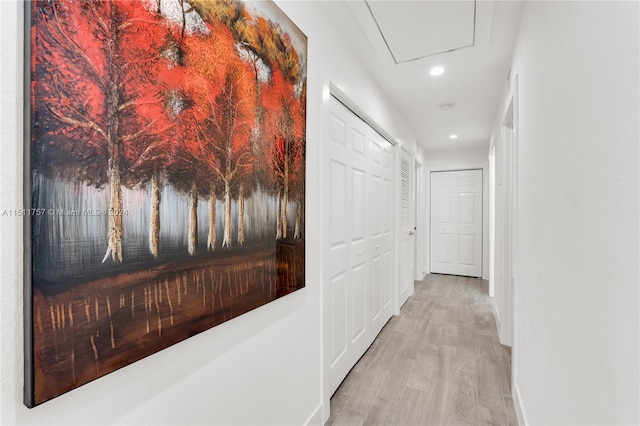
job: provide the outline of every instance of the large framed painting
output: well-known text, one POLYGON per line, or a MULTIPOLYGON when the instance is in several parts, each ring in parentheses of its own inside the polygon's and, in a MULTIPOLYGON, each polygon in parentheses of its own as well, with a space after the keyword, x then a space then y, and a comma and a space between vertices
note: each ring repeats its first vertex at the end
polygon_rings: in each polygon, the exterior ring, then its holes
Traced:
POLYGON ((30 45, 28 56, 30 102, 27 175, 29 208, 15 213, 27 216, 30 231, 25 304, 25 404, 30 408, 212 327, 304 287, 306 84, 307 41, 305 36, 273 2, 228 0, 35 0, 26 6, 30 45))

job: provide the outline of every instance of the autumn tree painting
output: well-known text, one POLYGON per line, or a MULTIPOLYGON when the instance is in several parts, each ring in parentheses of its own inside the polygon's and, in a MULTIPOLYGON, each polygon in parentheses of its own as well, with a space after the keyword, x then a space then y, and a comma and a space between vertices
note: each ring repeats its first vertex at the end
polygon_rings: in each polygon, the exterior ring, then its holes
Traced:
POLYGON ((35 0, 31 5, 31 115, 30 120, 31 250, 27 336, 33 343, 25 370, 25 404, 36 405, 304 286, 304 224, 306 113, 306 36, 271 2, 245 3, 239 0, 35 0))

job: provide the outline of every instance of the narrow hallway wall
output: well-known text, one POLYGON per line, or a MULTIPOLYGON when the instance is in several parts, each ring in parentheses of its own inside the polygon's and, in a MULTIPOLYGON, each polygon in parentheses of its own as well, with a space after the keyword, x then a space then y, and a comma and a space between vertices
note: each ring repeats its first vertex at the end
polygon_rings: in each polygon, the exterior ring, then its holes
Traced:
POLYGON ((514 351, 516 399, 528 424, 640 424, 639 359, 639 166, 639 69, 639 2, 581 2, 528 2, 525 7, 511 75, 519 75, 519 193, 516 262, 515 346, 514 351))

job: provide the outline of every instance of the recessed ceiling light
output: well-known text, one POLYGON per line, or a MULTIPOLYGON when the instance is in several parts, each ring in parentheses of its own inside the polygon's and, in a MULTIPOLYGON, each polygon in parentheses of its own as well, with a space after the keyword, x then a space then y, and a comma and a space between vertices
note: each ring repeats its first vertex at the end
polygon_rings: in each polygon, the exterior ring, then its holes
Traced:
POLYGON ((449 137, 449 139, 454 140, 458 138, 458 135, 456 134, 451 134, 449 137))
POLYGON ((440 66, 435 66, 437 67, 433 67, 430 71, 430 75, 433 76, 438 76, 444 73, 444 68, 440 66))

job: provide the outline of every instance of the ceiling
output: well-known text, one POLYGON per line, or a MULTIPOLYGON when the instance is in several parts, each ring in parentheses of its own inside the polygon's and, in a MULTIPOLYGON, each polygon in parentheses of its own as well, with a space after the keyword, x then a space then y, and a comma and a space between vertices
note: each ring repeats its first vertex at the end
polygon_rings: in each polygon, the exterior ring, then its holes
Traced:
POLYGON ((523 5, 521 1, 463 0, 348 0, 318 2, 343 38, 360 61, 372 74, 409 126, 424 149, 431 151, 487 146, 500 99, 508 77, 511 58, 523 5), (428 72, 435 66, 444 67, 444 74, 434 77, 428 72), (452 133, 459 136, 454 141, 449 138, 452 133))

